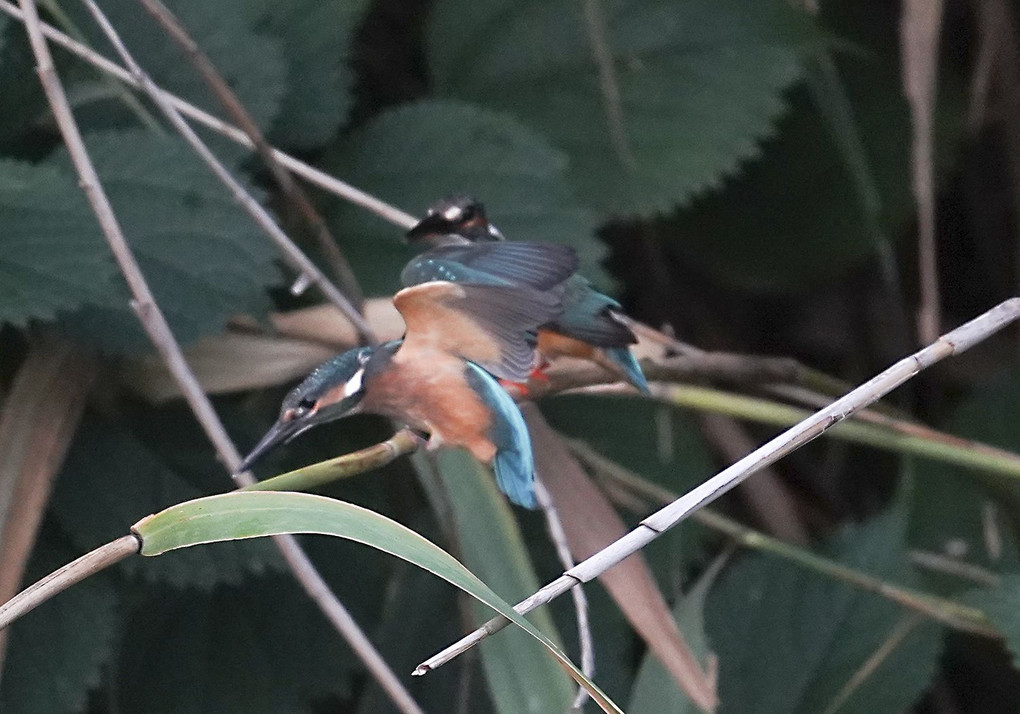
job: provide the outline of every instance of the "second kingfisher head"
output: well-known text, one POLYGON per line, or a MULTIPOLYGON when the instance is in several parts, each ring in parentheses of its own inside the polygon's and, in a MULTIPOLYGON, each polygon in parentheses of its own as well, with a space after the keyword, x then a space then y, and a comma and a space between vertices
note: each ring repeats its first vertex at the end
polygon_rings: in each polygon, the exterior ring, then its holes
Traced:
POLYGON ((409 243, 415 244, 419 243, 434 244, 447 237, 456 236, 468 242, 482 241, 503 240, 502 233, 488 222, 483 204, 475 198, 465 195, 452 195, 439 200, 429 206, 426 217, 406 233, 406 238, 409 243))

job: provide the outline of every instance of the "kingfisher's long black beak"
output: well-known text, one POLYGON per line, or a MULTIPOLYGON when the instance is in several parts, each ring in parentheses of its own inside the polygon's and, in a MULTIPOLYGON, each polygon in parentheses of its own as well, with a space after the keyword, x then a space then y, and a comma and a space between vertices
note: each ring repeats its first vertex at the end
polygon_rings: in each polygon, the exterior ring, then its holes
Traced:
POLYGON ((302 431, 304 426, 296 420, 286 422, 278 420, 267 432, 246 457, 242 461, 236 471, 238 473, 249 470, 262 456, 271 451, 277 446, 288 441, 302 431))
POLYGON ((441 213, 434 213, 427 216, 412 228, 405 235, 406 241, 411 243, 429 236, 438 234, 443 235, 454 231, 454 227, 441 213))

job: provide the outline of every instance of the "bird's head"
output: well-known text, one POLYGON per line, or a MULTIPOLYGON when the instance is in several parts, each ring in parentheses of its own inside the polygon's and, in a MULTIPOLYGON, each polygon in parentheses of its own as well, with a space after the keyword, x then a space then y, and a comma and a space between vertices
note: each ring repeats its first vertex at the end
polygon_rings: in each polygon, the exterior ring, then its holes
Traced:
POLYGON ((428 208, 426 217, 407 232, 406 237, 409 244, 424 243, 432 244, 444 242, 447 237, 458 237, 469 242, 503 240, 502 233, 488 222, 483 204, 470 196, 462 195, 454 195, 438 200, 428 208))
POLYGON ((312 427, 350 415, 358 412, 368 384, 374 371, 383 366, 382 356, 388 357, 395 348, 396 342, 377 347, 363 347, 350 350, 329 360, 315 369, 297 386, 287 394, 282 403, 278 419, 242 462, 237 471, 246 471, 264 455, 280 444, 286 443, 312 427))

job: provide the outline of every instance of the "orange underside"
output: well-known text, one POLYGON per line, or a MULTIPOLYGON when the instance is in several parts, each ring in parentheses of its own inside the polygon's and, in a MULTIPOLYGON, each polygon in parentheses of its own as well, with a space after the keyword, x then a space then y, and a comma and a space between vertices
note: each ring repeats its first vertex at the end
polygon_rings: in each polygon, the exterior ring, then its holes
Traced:
POLYGON ((549 361, 555 357, 564 356, 573 357, 581 359, 592 360, 596 348, 588 343, 557 333, 541 329, 538 334, 538 341, 537 348, 545 360, 549 361))

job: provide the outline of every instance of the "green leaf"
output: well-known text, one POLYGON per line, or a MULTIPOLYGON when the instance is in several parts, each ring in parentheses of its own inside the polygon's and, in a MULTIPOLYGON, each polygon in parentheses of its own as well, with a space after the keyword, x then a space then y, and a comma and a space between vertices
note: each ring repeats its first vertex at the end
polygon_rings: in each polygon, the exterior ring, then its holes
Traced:
POLYGON ((1020 573, 1011 573, 1001 576, 1000 581, 995 587, 972 590, 961 598, 961 602, 981 609, 993 624, 1005 638, 1006 645, 1012 653, 1014 667, 1020 669, 1020 573))
MULTIPOLYGON (((506 601, 517 602, 539 589, 540 585, 509 504, 498 491, 491 473, 463 450, 445 450, 437 454, 438 469, 450 505, 460 555, 466 566, 506 601)), ((539 646, 526 633, 516 630, 481 643, 482 662, 490 688, 490 695, 498 711, 504 714, 560 712, 567 710, 573 697, 572 689, 554 661, 541 655, 539 646)), ((537 628, 559 641, 549 613, 544 608, 530 617, 537 628)), ((489 609, 479 604, 475 609, 476 624, 480 625, 491 617, 489 609)))
MULTIPOLYGON (((921 459, 918 463, 918 485, 912 493, 910 541, 915 547, 964 559, 971 563, 990 568, 1017 569, 1020 565, 1014 528, 1008 515, 1020 509, 1020 485, 991 474, 921 459), (990 532, 996 533, 1001 552, 990 551, 987 538, 990 532)), ((948 433, 1015 451, 1020 450, 1020 437, 1014 427, 1020 417, 1020 375, 1004 373, 971 391, 952 413, 944 427, 948 433)), ((950 592, 967 585, 958 579, 932 578, 932 582, 943 586, 950 592)))
POLYGON ((0 159, 0 322, 24 326, 31 319, 53 319, 58 311, 76 308, 88 301, 102 299, 106 287, 113 278, 115 269, 102 238, 87 227, 95 224, 93 214, 75 181, 65 173, 51 166, 40 166, 0 159))
POLYGON ((335 536, 361 543, 404 559, 443 578, 503 615, 541 642, 569 673, 591 693, 594 699, 606 712, 620 711, 559 649, 554 643, 449 554, 414 532, 381 515, 354 505, 318 496, 298 493, 250 491, 212 496, 177 505, 138 522, 132 530, 142 538, 142 555, 154 556, 175 549, 206 543, 289 533, 316 533, 335 536))
MULTIPOLYGON (((110 576, 104 573, 86 580, 44 604, 11 626, 0 692, 0 711, 22 714, 58 714, 82 711, 89 691, 99 683, 104 666, 112 655, 120 626, 119 598, 110 576)), ((31 582, 71 560, 78 555, 50 524, 45 523, 28 566, 26 582, 31 582)))
MULTIPOLYGON (((633 689, 628 709, 631 714, 695 714, 700 711, 693 701, 677 687, 676 680, 662 665, 652 653, 648 651, 643 658, 633 689)), ((704 668, 711 654, 704 628, 704 613, 706 598, 718 572, 718 566, 705 572, 687 594, 678 600, 673 609, 674 616, 690 647, 704 668)))
MULTIPOLYGON (((286 89, 287 68, 281 42, 275 38, 256 34, 236 3, 206 2, 202 0, 176 0, 166 3, 261 127, 268 127, 276 116, 286 89)), ((133 56, 159 86, 225 119, 229 117, 184 53, 140 4, 131 0, 109 0, 101 5, 133 56)), ((115 61, 120 59, 86 10, 79 3, 71 3, 65 8, 83 30, 93 46, 115 61)), ((99 127, 124 126, 125 122, 113 110, 116 105, 91 106, 97 120, 85 126, 99 127)), ((94 74, 93 70, 81 70, 90 82, 94 74)))
POLYGON ((137 604, 127 627, 117 678, 117 699, 121 711, 178 714, 275 714, 279 712, 303 712, 312 697, 349 696, 354 659, 347 645, 289 576, 276 576, 248 580, 240 587, 220 587, 207 594, 155 592, 137 604))
MULTIPOLYGON (((849 54, 838 63, 838 77, 817 73, 815 96, 802 87, 790 93, 790 113, 779 122, 776 136, 764 145, 761 158, 745 166, 744 174, 727 183, 723 191, 703 197, 675 216, 675 233, 667 244, 680 258, 703 269, 729 285, 753 291, 789 291, 821 286, 877 255, 877 231, 886 236, 903 234, 899 227, 910 217, 913 204, 909 180, 910 120, 896 61, 849 54), (856 148, 839 112, 850 112, 863 150, 849 169, 847 150, 856 148), (828 106, 844 95, 849 106, 828 106)), ((940 85, 939 133, 958 115, 959 93, 940 85)), ((944 163, 951 151, 943 150, 938 158, 944 163)), ((947 140, 938 145, 952 147, 947 140)))
MULTIPOLYGON (((579 205, 567 180, 565 155, 508 116, 458 102, 424 101, 385 112, 345 138, 325 166, 361 189, 423 216, 426 207, 438 198, 453 193, 469 193, 484 201, 490 218, 510 240, 531 240, 566 243, 578 249, 588 278, 598 279, 604 247, 593 238, 594 217, 579 205)), ((397 290, 400 270, 415 252, 401 245, 402 231, 359 208, 339 203, 330 220, 368 294, 389 294, 397 290)))
POLYGON ((304 149, 314 148, 325 143, 346 120, 352 104, 351 90, 355 79, 349 63, 354 35, 368 4, 367 0, 323 3, 312 0, 297 2, 248 2, 242 9, 254 26, 282 43, 288 65, 287 91, 269 136, 273 142, 304 149))
POLYGON ((797 54, 802 16, 786 3, 773 1, 748 3, 737 0, 606 0, 594 5, 604 19, 606 42, 619 92, 619 123, 609 118, 584 14, 584 2, 512 2, 508 0, 441 0, 432 11, 428 45, 437 93, 512 112, 529 126, 545 134, 570 156, 571 178, 579 194, 604 215, 663 212, 702 190, 714 187, 743 160, 758 154, 757 141, 768 134, 784 107, 782 93, 800 74, 797 54), (624 136, 622 149, 613 134, 624 136))
MULTIPOLYGON (((720 712, 829 712, 901 711, 909 707, 928 684, 936 668, 940 647, 940 628, 933 623, 910 614, 885 599, 767 556, 746 556, 722 577, 708 602, 707 621, 710 640, 720 659, 720 712), (866 672, 862 682, 853 679, 866 672)), ((910 574, 905 555, 905 510, 899 506, 861 527, 848 530, 831 545, 833 558, 887 580, 900 581, 910 574)))
MULTIPOLYGON (((200 496, 200 492, 123 427, 93 414, 87 414, 67 455, 52 496, 50 508, 77 547, 87 550, 123 535, 125 526, 144 516, 176 503, 200 496)), ((245 573, 282 568, 282 563, 271 543, 260 541, 217 544, 208 548, 184 550, 156 560, 126 559, 121 566, 136 577, 173 586, 210 588, 219 583, 240 583, 245 573)))
MULTIPOLYGON (((265 287, 278 281, 279 275, 274 263, 275 250, 225 189, 178 138, 134 131, 118 133, 102 133, 86 137, 86 143, 127 239, 177 339, 184 342, 221 330, 231 315, 245 312, 262 313, 269 307, 265 287)), ((138 350, 149 343, 129 306, 129 292, 120 277, 105 285, 104 307, 87 307, 64 322, 67 329, 109 350, 138 350)), ((103 239, 93 218, 80 224, 80 231, 102 244, 103 239)), ((65 152, 61 151, 46 164, 58 167, 69 177, 73 174, 65 152)))

